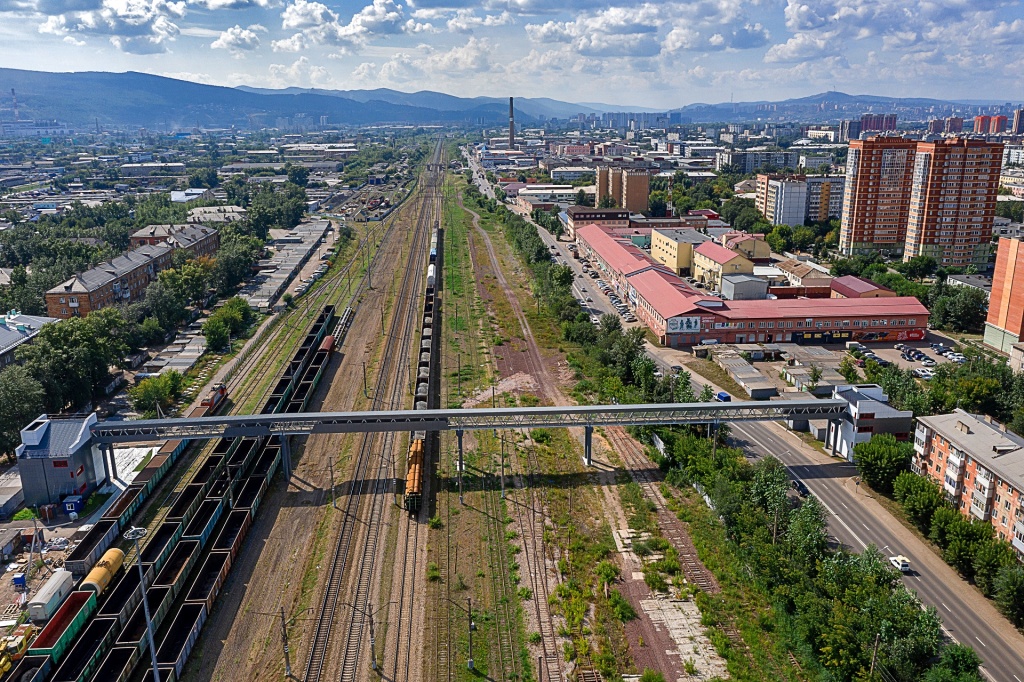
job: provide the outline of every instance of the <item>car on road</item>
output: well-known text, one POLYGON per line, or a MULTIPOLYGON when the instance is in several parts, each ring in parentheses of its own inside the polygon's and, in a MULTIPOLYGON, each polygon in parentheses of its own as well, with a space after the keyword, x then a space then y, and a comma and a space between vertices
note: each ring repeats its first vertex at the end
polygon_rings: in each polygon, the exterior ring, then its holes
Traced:
POLYGON ((594 300, 590 297, 587 297, 586 300, 587 303, 592 303, 593 301, 594 300))
POLYGON ((732 398, 730 394, 724 391, 719 391, 715 396, 715 400, 718 402, 731 402, 732 398))
POLYGON ((801 496, 805 497, 809 495, 810 493, 809 489, 803 481, 799 479, 794 479, 792 482, 792 486, 801 496))
POLYGON ((911 569, 910 566, 910 560, 904 555, 889 556, 889 561, 891 565, 902 573, 909 573, 911 569))
POLYGON ((680 365, 672 365, 670 368, 673 373, 678 373, 682 372, 684 368, 680 365))

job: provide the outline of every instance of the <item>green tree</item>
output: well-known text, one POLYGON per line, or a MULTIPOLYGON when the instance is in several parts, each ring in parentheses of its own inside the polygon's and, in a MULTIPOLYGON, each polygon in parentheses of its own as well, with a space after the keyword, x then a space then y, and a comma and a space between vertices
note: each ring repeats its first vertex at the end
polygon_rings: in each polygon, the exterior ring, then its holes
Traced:
POLYGON ((136 386, 128 390, 133 409, 149 418, 157 417, 157 406, 166 411, 180 395, 184 377, 178 372, 174 370, 162 373, 158 376, 145 378, 136 386))
POLYGON ((286 170, 288 181, 300 187, 306 187, 308 183, 310 172, 308 168, 298 165, 288 165, 286 170))
POLYGON ((818 560, 824 557, 828 546, 827 514, 825 509, 817 497, 812 495, 805 499, 802 505, 792 514, 789 527, 787 531, 787 538, 796 555, 805 567, 813 567, 818 560))
POLYGON ((715 398, 715 393, 712 387, 708 384, 704 384, 700 393, 697 399, 697 402, 712 402, 715 398))
POLYGON ((892 434, 877 434, 866 442, 857 444, 854 449, 854 461, 863 480, 874 489, 884 494, 892 494, 894 482, 899 473, 908 469, 913 452, 913 445, 908 442, 898 442, 892 434))
POLYGON ((673 398, 676 403, 691 403, 698 402, 692 386, 692 375, 686 371, 680 371, 674 378, 674 385, 673 398))
POLYGON ((212 274, 213 282, 222 294, 230 291, 251 274, 252 266, 259 258, 263 250, 263 245, 261 240, 255 237, 229 233, 222 241, 217 254, 212 274))
POLYGON ((851 356, 847 355, 844 355, 838 368, 839 372, 849 384, 855 384, 860 382, 861 378, 857 368, 851 356))
POLYGON ((996 603, 1001 612, 1017 627, 1024 626, 1024 566, 1014 564, 1003 567, 999 572, 995 582, 995 597, 996 603))
POLYGON ((938 268, 938 263, 933 257, 927 256, 916 256, 903 263, 897 268, 901 273, 910 278, 920 281, 936 272, 938 268))
POLYGON ((600 198, 598 205, 599 208, 616 208, 617 204, 616 200, 609 194, 606 194, 600 198))
POLYGON ((661 673, 649 668, 645 668, 639 679, 639 682, 665 682, 665 678, 661 673))
POLYGON ((945 504, 941 489, 928 479, 908 471, 904 471, 897 476, 894 485, 894 498, 901 503, 907 516, 922 532, 926 532, 931 528, 932 518, 936 510, 945 504))
POLYGON ((784 465, 775 456, 768 456, 758 462, 755 468, 752 490, 753 498, 756 504, 763 508, 768 518, 772 541, 774 545, 780 534, 788 524, 789 507, 787 494, 790 487, 790 478, 784 465))
POLYGON ((218 182, 218 177, 217 168, 201 168, 192 170, 188 177, 188 186, 191 188, 212 188, 217 186, 218 182))
POLYGON ((665 216, 669 198, 667 192, 661 190, 651 191, 649 198, 649 215, 653 217, 661 217, 665 216))
POLYGON ((974 582, 986 597, 992 597, 996 592, 996 584, 998 575, 1002 568, 1016 563, 1016 558, 1013 549, 1006 541, 994 539, 987 542, 981 542, 977 547, 973 560, 974 582))
POLYGON ((221 318, 211 317, 203 324, 203 332, 208 348, 215 351, 219 351, 224 349, 228 346, 230 335, 230 329, 227 323, 221 318))
POLYGON ((183 321, 186 315, 186 302, 177 289, 158 279, 147 286, 145 296, 145 302, 164 330, 170 331, 183 321))
POLYGON ((45 397, 42 384, 34 378, 25 367, 18 365, 11 365, 0 371, 0 453, 11 454, 21 442, 19 431, 44 411, 45 397))

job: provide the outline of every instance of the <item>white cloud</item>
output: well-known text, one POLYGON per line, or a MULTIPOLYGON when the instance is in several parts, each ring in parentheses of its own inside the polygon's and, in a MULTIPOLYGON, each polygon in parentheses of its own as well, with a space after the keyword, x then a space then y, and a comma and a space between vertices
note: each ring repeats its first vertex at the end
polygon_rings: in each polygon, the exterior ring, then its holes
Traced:
POLYGON ((275 0, 189 0, 190 4, 210 10, 234 10, 254 8, 266 8, 276 6, 275 0))
POLYGON ((86 42, 77 39, 72 36, 68 35, 63 38, 63 42, 78 47, 86 46, 86 42))
POLYGON ((257 49, 260 45, 259 33, 266 32, 266 28, 257 23, 246 28, 236 25, 225 30, 220 35, 210 46, 213 49, 227 49, 234 57, 242 57, 246 53, 257 49))
POLYGON ((114 46, 124 52, 139 54, 152 54, 166 51, 167 43, 174 40, 181 31, 175 21, 185 16, 187 2, 163 0, 105 0, 95 9, 76 11, 48 16, 39 26, 39 32, 64 36, 74 34, 85 37, 92 36, 107 37, 114 46))
POLYGON ((379 66, 374 62, 363 62, 353 70, 352 77, 365 84, 382 84, 401 85, 420 81, 427 77, 439 81, 452 81, 484 73, 492 73, 501 67, 493 62, 494 47, 488 40, 470 37, 465 45, 456 46, 446 50, 438 50, 427 45, 418 46, 418 57, 405 51, 394 54, 379 66))
POLYGON ((501 14, 477 16, 473 10, 462 9, 457 11, 455 16, 449 19, 447 23, 448 30, 453 32, 470 33, 477 28, 485 28, 503 26, 513 23, 513 16, 507 11, 502 12, 501 14))
POLYGON ((301 40, 297 34, 283 41, 274 41, 274 50, 291 51, 310 45, 324 45, 340 47, 343 53, 359 50, 366 46, 373 37, 403 34, 411 34, 434 31, 434 27, 428 23, 423 23, 405 17, 404 7, 393 0, 375 0, 358 11, 345 23, 339 14, 322 3, 308 0, 295 0, 282 12, 282 28, 301 31, 301 40))
POLYGON ((769 63, 780 62, 792 62, 816 59, 833 53, 835 49, 833 41, 823 37, 816 37, 809 33, 799 33, 784 43, 774 45, 765 53, 764 61, 769 63))
POLYGON ((335 84, 327 68, 312 64, 308 58, 304 56, 299 58, 290 65, 276 64, 271 64, 269 69, 271 84, 277 87, 287 87, 291 86, 304 87, 328 87, 335 84))
POLYGON ((299 52, 307 47, 307 43, 305 39, 304 34, 300 32, 294 34, 288 38, 272 41, 272 49, 276 52, 299 52))

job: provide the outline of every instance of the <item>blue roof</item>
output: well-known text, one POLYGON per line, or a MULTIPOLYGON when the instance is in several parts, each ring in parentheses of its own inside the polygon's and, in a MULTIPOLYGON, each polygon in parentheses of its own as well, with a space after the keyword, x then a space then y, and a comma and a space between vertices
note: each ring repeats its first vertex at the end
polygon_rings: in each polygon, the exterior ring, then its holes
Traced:
POLYGON ((87 421, 84 417, 73 419, 50 419, 46 431, 38 445, 24 445, 20 456, 25 458, 38 459, 59 458, 68 457, 76 451, 72 449, 80 440, 84 429, 86 433, 85 443, 89 443, 89 435, 87 421))

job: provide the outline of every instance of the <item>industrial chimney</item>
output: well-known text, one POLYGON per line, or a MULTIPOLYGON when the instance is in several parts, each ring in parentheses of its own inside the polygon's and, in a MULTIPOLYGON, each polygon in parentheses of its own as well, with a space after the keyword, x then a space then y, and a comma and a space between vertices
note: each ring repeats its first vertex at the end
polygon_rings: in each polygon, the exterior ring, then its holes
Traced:
POLYGON ((509 130, 508 147, 510 151, 514 148, 515 131, 514 122, 514 97, 509 97, 509 130))

